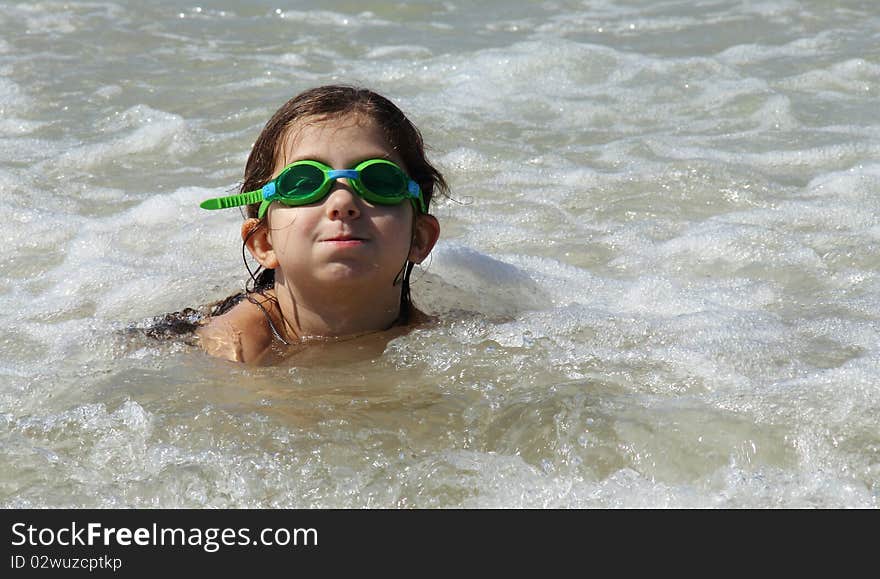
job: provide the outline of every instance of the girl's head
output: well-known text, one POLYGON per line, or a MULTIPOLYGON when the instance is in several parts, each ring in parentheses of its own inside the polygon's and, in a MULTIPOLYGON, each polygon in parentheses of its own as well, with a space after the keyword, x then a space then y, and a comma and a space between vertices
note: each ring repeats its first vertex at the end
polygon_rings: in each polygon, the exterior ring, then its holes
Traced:
MULTIPOLYGON (((440 229, 435 218, 407 201, 393 206, 372 204, 359 196, 347 178, 336 179, 326 196, 311 205, 291 207, 273 201, 262 218, 258 219, 260 203, 249 205, 241 233, 246 245, 265 270, 256 280, 256 290, 281 285, 297 299, 310 294, 321 296, 333 291, 368 291, 379 296, 394 296, 394 307, 404 321, 410 312, 409 277, 413 264, 421 262, 435 244, 440 229)), ((325 86, 305 91, 284 104, 271 118, 256 141, 246 164, 242 193, 258 190, 277 176, 290 163, 303 160, 317 161, 335 170, 348 169, 367 159, 385 159, 399 165, 421 190, 426 210, 436 190, 445 193, 447 186, 441 174, 426 159, 421 133, 391 101, 369 90, 345 86, 325 86)))
MULTIPOLYGON (((270 180, 277 171, 279 162, 284 166, 284 143, 306 124, 349 116, 372 120, 383 132, 388 145, 400 156, 410 177, 420 185, 428 209, 435 190, 446 193, 447 185, 442 175, 426 158, 423 140, 420 132, 396 105, 386 98, 368 89, 338 85, 330 85, 309 89, 299 94, 280 107, 268 122, 254 144, 246 165, 241 192, 257 190, 270 180)), ((247 206, 247 217, 257 217, 259 207, 259 203, 247 206)))

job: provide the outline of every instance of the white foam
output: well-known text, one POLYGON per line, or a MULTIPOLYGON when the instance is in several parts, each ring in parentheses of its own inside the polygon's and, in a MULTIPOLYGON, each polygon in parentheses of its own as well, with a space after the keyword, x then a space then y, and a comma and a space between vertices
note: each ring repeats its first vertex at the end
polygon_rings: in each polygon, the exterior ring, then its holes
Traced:
POLYGON ((445 283, 459 288, 469 294, 477 311, 490 315, 497 315, 519 310, 539 307, 544 298, 541 291, 527 273, 512 265, 476 251, 471 248, 452 243, 440 242, 432 253, 429 272, 441 277, 445 283))
POLYGON ((742 223, 730 223, 720 219, 712 219, 703 223, 692 225, 680 235, 672 239, 647 245, 638 252, 621 256, 612 261, 611 265, 629 271, 677 273, 688 272, 709 275, 713 272, 720 276, 735 274, 740 269, 759 263, 772 268, 795 267, 813 271, 824 267, 821 257, 811 248, 793 237, 765 227, 749 226, 742 223))
POLYGON ((14 118, 0 119, 0 135, 7 136, 17 136, 31 134, 41 128, 45 127, 47 123, 14 118))
POLYGON ((880 65, 869 62, 861 58, 857 58, 833 64, 830 68, 809 71, 802 74, 785 80, 782 84, 785 88, 804 91, 826 91, 856 95, 876 95, 880 87, 880 65))
POLYGON ((19 112, 26 104, 30 102, 29 99, 19 85, 10 79, 0 76, 0 112, 4 117, 14 112, 19 112))
POLYGON ((95 95, 104 99, 109 100, 122 94, 124 89, 118 85, 107 85, 102 87, 101 87, 95 91, 95 95))
POLYGON ((455 175, 470 172, 474 173, 484 171, 489 164, 487 157, 478 150, 472 148, 460 147, 447 153, 436 160, 455 175))
POLYGON ((26 298, 37 310, 59 316, 85 317, 94 315, 108 323, 135 319, 202 303, 226 281, 229 293, 236 288, 235 280, 245 276, 239 261, 235 226, 213 227, 199 221, 206 216, 199 213, 198 204, 203 199, 220 195, 222 191, 190 188, 163 195, 154 195, 125 212, 110 218, 90 218, 67 216, 59 220, 47 220, 39 213, 34 214, 33 225, 4 230, 9 242, 3 249, 21 251, 26 243, 38 242, 34 249, 64 247, 63 261, 46 273, 42 283, 49 288, 26 298), (193 294, 195 278, 202 279, 204 286, 193 294))
POLYGON ((198 147, 191 135, 192 129, 180 115, 165 112, 142 105, 138 105, 108 119, 100 129, 102 133, 114 135, 107 139, 93 144, 88 144, 65 152, 52 161, 53 165, 69 165, 80 169, 88 168, 132 155, 158 151, 171 156, 179 155, 193 152, 198 147))
MULTIPOLYGON (((561 99, 574 99, 591 94, 591 88, 601 83, 619 66, 620 57, 618 53, 603 47, 587 45, 557 39, 539 42, 530 41, 517 43, 503 49, 489 49, 478 52, 467 61, 449 57, 438 57, 415 72, 417 81, 426 85, 440 87, 442 94, 430 96, 434 104, 428 108, 444 110, 466 110, 490 119, 497 118, 502 110, 527 117, 535 115, 535 110, 551 98, 557 102, 561 99)), ((565 104, 576 108, 579 103, 574 101, 565 104)), ((427 96, 416 98, 420 103, 427 96)), ((559 111, 558 105, 549 109, 559 111)), ((447 121, 455 121, 454 114, 447 121)))
POLYGON ((412 45, 388 45, 371 49, 365 54, 365 58, 376 59, 386 59, 390 58, 401 59, 422 59, 432 56, 431 50, 424 46, 412 45))
POLYGON ((372 12, 366 11, 355 14, 346 14, 324 10, 276 10, 277 17, 310 26, 329 26, 335 28, 352 28, 386 26, 390 24, 387 20, 380 19, 372 12))
POLYGON ((295 53, 287 53, 275 58, 278 64, 280 64, 294 68, 305 68, 308 61, 303 55, 295 53))
POLYGON ((781 45, 749 44, 737 45, 726 49, 716 56, 727 63, 746 66, 777 60, 795 58, 799 59, 820 56, 829 52, 834 46, 834 35, 826 30, 812 37, 799 38, 790 42, 781 45))

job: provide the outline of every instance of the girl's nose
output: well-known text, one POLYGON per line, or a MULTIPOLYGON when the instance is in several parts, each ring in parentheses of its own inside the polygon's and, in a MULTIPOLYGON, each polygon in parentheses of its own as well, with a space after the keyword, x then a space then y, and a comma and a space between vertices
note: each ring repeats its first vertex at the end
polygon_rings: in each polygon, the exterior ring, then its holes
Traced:
POLYGON ((328 217, 332 220, 342 219, 342 220, 358 218, 361 213, 358 196, 347 182, 347 180, 337 179, 333 184, 332 188, 325 202, 325 209, 328 217))

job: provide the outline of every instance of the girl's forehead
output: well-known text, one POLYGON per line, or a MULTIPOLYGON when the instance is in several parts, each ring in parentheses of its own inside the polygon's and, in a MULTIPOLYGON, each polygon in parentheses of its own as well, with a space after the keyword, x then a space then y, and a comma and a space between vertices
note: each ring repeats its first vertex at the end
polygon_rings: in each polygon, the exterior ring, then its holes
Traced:
MULTIPOLYGON (((336 141, 340 135, 360 141, 378 141, 383 144, 387 144, 384 133, 378 123, 369 116, 355 113, 340 116, 320 117, 309 117, 292 122, 285 130, 282 136, 283 145, 290 149, 298 147, 318 144, 331 140, 336 141)), ((336 142, 337 146, 345 143, 336 142)))
POLYGON ((361 114, 348 114, 343 116, 323 117, 311 117, 295 121, 289 125, 281 137, 276 162, 277 169, 299 159, 312 159, 331 164, 338 162, 346 163, 371 158, 387 158, 400 163, 397 153, 388 140, 382 127, 371 117, 361 114))

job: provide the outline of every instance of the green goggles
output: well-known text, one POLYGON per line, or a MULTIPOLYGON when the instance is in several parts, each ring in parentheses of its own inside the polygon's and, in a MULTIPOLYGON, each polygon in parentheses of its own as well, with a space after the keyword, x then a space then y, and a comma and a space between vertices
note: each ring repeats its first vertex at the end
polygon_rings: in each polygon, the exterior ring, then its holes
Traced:
POLYGON ((199 205, 204 209, 223 209, 261 202, 258 217, 262 219, 271 203, 277 201, 289 206, 300 206, 320 202, 329 192, 333 181, 340 178, 346 178, 358 194, 368 202, 380 205, 397 205, 408 199, 412 201, 417 210, 427 213, 425 201, 419 186, 396 163, 383 159, 371 159, 362 162, 352 169, 336 170, 320 162, 312 160, 297 161, 289 165, 274 179, 258 190, 231 196, 206 200, 199 205))

